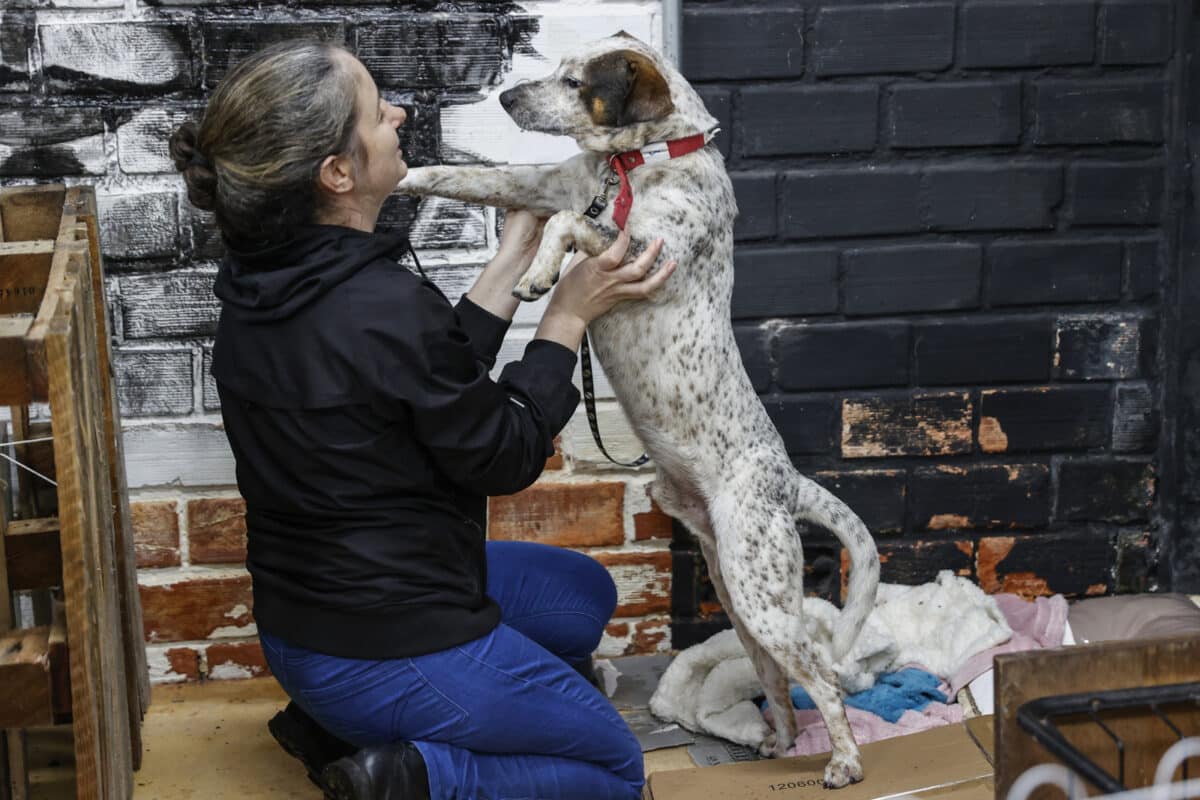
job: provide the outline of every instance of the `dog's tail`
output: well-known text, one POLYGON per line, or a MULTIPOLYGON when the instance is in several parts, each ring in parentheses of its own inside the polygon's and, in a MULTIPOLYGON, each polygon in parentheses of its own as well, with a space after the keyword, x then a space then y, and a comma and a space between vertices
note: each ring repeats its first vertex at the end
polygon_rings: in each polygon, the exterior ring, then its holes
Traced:
POLYGON ((848 654, 864 625, 866 619, 875 606, 880 569, 880 564, 875 543, 864 523, 847 505, 827 490, 814 482, 802 476, 797 498, 796 519, 815 524, 832 531, 849 553, 850 571, 847 596, 833 640, 833 655, 835 662, 839 662, 848 654))

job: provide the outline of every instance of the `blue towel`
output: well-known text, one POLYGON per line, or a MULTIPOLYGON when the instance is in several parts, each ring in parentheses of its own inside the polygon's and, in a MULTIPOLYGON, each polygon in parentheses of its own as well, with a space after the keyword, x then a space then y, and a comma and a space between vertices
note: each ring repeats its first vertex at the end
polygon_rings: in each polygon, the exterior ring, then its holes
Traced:
MULTIPOLYGON (((909 668, 897 672, 881 675, 872 688, 846 697, 846 704, 874 714, 891 723, 897 722, 906 710, 921 711, 932 702, 946 703, 949 698, 937 689, 940 683, 939 677, 918 669, 909 668)), ((796 709, 815 709, 815 705, 805 690, 798 685, 791 688, 791 698, 796 709)))

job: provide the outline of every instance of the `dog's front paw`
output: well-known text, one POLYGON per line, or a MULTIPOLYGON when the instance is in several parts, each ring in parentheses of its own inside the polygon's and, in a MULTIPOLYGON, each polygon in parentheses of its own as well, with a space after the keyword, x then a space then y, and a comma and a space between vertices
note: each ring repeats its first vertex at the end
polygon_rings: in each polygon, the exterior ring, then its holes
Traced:
POLYGON ((395 190, 396 194, 415 196, 426 194, 429 187, 429 175, 428 168, 421 168, 415 167, 409 169, 404 179, 400 181, 395 190))
POLYGON ((549 280, 538 281, 530 280, 528 275, 520 281, 512 291, 512 295, 524 301, 532 302, 539 299, 549 291, 557 281, 558 275, 556 274, 549 280))
POLYGON ((826 767, 824 781, 825 787, 830 789, 841 788, 853 783, 860 782, 864 776, 860 758, 849 758, 834 756, 826 767))
POLYGON ((551 290, 557 281, 560 273, 559 266, 560 260, 552 262, 548 259, 538 257, 522 277, 513 290, 513 295, 525 301, 535 301, 551 290))

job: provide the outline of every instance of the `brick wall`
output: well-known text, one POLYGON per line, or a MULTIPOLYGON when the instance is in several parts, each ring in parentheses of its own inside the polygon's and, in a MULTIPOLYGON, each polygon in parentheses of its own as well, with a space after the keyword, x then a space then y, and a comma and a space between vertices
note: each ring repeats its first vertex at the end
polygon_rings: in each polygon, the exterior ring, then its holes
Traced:
MULTIPOLYGON (((1174 343, 1174 385, 1179 387, 1170 415, 1174 424, 1179 459, 1172 486, 1176 517, 1175 533, 1164 549, 1163 560, 1171 564, 1175 584, 1185 591, 1200 592, 1200 434, 1200 324, 1200 316, 1194 312, 1200 305, 1200 211, 1197 200, 1200 195, 1200 171, 1179 172, 1183 186, 1180 218, 1182 225, 1178 271, 1176 327, 1179 333, 1174 343)), ((1180 110, 1181 133, 1188 153, 1200 152, 1200 83, 1200 60, 1194 56, 1200 49, 1200 26, 1194 25, 1179 32, 1190 58, 1183 77, 1187 87, 1180 110)))
MULTIPOLYGON (((997 0, 769 3, 685 2, 683 66, 727 131, 722 141, 741 207, 733 314, 748 369, 797 465, 850 503, 878 537, 885 581, 920 583, 946 567, 977 580, 988 590, 1081 595, 1153 588, 1165 519, 1156 479, 1171 450, 1162 436, 1164 291, 1174 259, 1168 166, 1180 153, 1170 144, 1181 74, 1172 21, 1189 7, 1166 0, 997 0)), ((682 646, 724 624, 692 542, 682 532, 675 539, 675 646, 682 646)), ((840 549, 815 532, 805 539, 811 590, 839 594, 840 549)))
MULTIPOLYGON (((244 556, 244 520, 208 363, 218 307, 211 289, 221 247, 210 217, 190 207, 166 154, 166 139, 174 126, 196 112, 232 62, 267 42, 297 35, 343 42, 369 66, 387 97, 410 111, 404 147, 410 163, 553 163, 578 152, 571 141, 518 131, 499 106, 498 93, 519 80, 545 75, 573 45, 623 29, 649 42, 662 42, 659 0, 437 3, 340 0, 267 3, 217 0, 2 0, 0 14, 0 180, 7 184, 47 180, 94 183, 99 197, 128 469, 132 493, 150 661, 156 681, 257 675, 265 669, 255 636, 244 556)), ((669 520, 652 509, 644 488, 650 475, 602 468, 582 417, 569 426, 542 482, 521 496, 495 500, 490 511, 493 538, 539 540, 584 550, 609 566, 620 587, 620 607, 601 649, 608 654, 666 648, 670 594, 669 520)), ((456 300, 497 246, 495 211, 438 199, 421 202, 395 197, 383 212, 382 227, 409 225, 427 273, 456 300)), ((601 374, 601 417, 619 451, 638 450, 601 374)), ((541 313, 539 306, 522 308, 501 356, 500 364, 522 352, 541 313)))
MULTIPOLYGON (((716 1, 685 4, 684 66, 724 128, 721 138, 740 203, 734 318, 745 363, 799 466, 848 501, 879 537, 886 581, 919 581, 950 567, 994 590, 1094 592, 1154 587, 1171 503, 1157 487, 1169 474, 1170 268, 1176 261, 1171 194, 1181 63, 1175 41, 1181 5, 1169 0, 716 1)), ((303 0, 269 3, 204 0, 5 0, 0 16, 0 181, 95 182, 100 193, 130 483, 133 491, 151 663, 157 680, 260 674, 243 557, 244 522, 208 365, 216 305, 210 288, 220 250, 210 219, 188 206, 166 157, 165 140, 238 56, 276 38, 304 34, 343 41, 367 61, 388 96, 411 111, 406 150, 413 163, 555 162, 575 151, 571 142, 518 132, 499 108, 497 93, 520 79, 543 74, 575 42, 623 29, 658 43, 662 28, 658 2, 402 3, 303 0)), ((621 589, 620 609, 602 645, 603 653, 644 652, 685 645, 723 623, 694 546, 645 496, 652 471, 615 469, 602 461, 581 414, 565 430, 544 478, 526 493, 491 503, 491 536, 547 541, 587 551, 609 566, 621 589)), ((495 212, 462 204, 396 199, 385 212, 383 225, 409 224, 427 269, 453 299, 467 287, 497 242, 495 212)), ((805 539, 811 590, 830 597, 839 592, 842 555, 834 543, 813 532, 805 539)), ((600 420, 611 450, 629 458, 641 452, 600 374, 600 420)), ((523 306, 501 358, 521 352, 540 311, 523 306)))

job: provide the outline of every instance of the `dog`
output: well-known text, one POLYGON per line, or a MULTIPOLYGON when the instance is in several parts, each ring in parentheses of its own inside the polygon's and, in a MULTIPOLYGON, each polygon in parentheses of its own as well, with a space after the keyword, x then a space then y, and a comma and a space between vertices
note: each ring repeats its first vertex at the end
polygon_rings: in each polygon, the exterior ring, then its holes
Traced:
POLYGON ((651 497, 698 538, 717 595, 751 658, 774 713, 775 729, 758 747, 764 756, 784 755, 797 733, 789 695, 789 677, 805 687, 826 720, 833 748, 823 779, 830 789, 862 780, 861 758, 848 722, 833 666, 847 654, 875 601, 880 561, 867 527, 842 501, 796 471, 743 366, 730 320, 736 202, 722 156, 709 141, 717 123, 689 83, 650 46, 623 32, 583 47, 545 78, 517 85, 501 94, 500 103, 521 129, 574 137, 583 153, 550 167, 428 167, 412 169, 397 190, 409 195, 434 195, 503 208, 525 208, 548 218, 539 252, 513 292, 524 300, 536 299, 552 288, 568 249, 596 256, 611 244, 623 223, 636 251, 657 237, 666 241, 654 270, 669 258, 679 261, 674 276, 649 300, 621 303, 589 326, 593 346, 620 403, 656 468, 651 497), (848 596, 830 654, 809 640, 802 615, 804 561, 796 520, 830 529, 850 552, 848 596))

